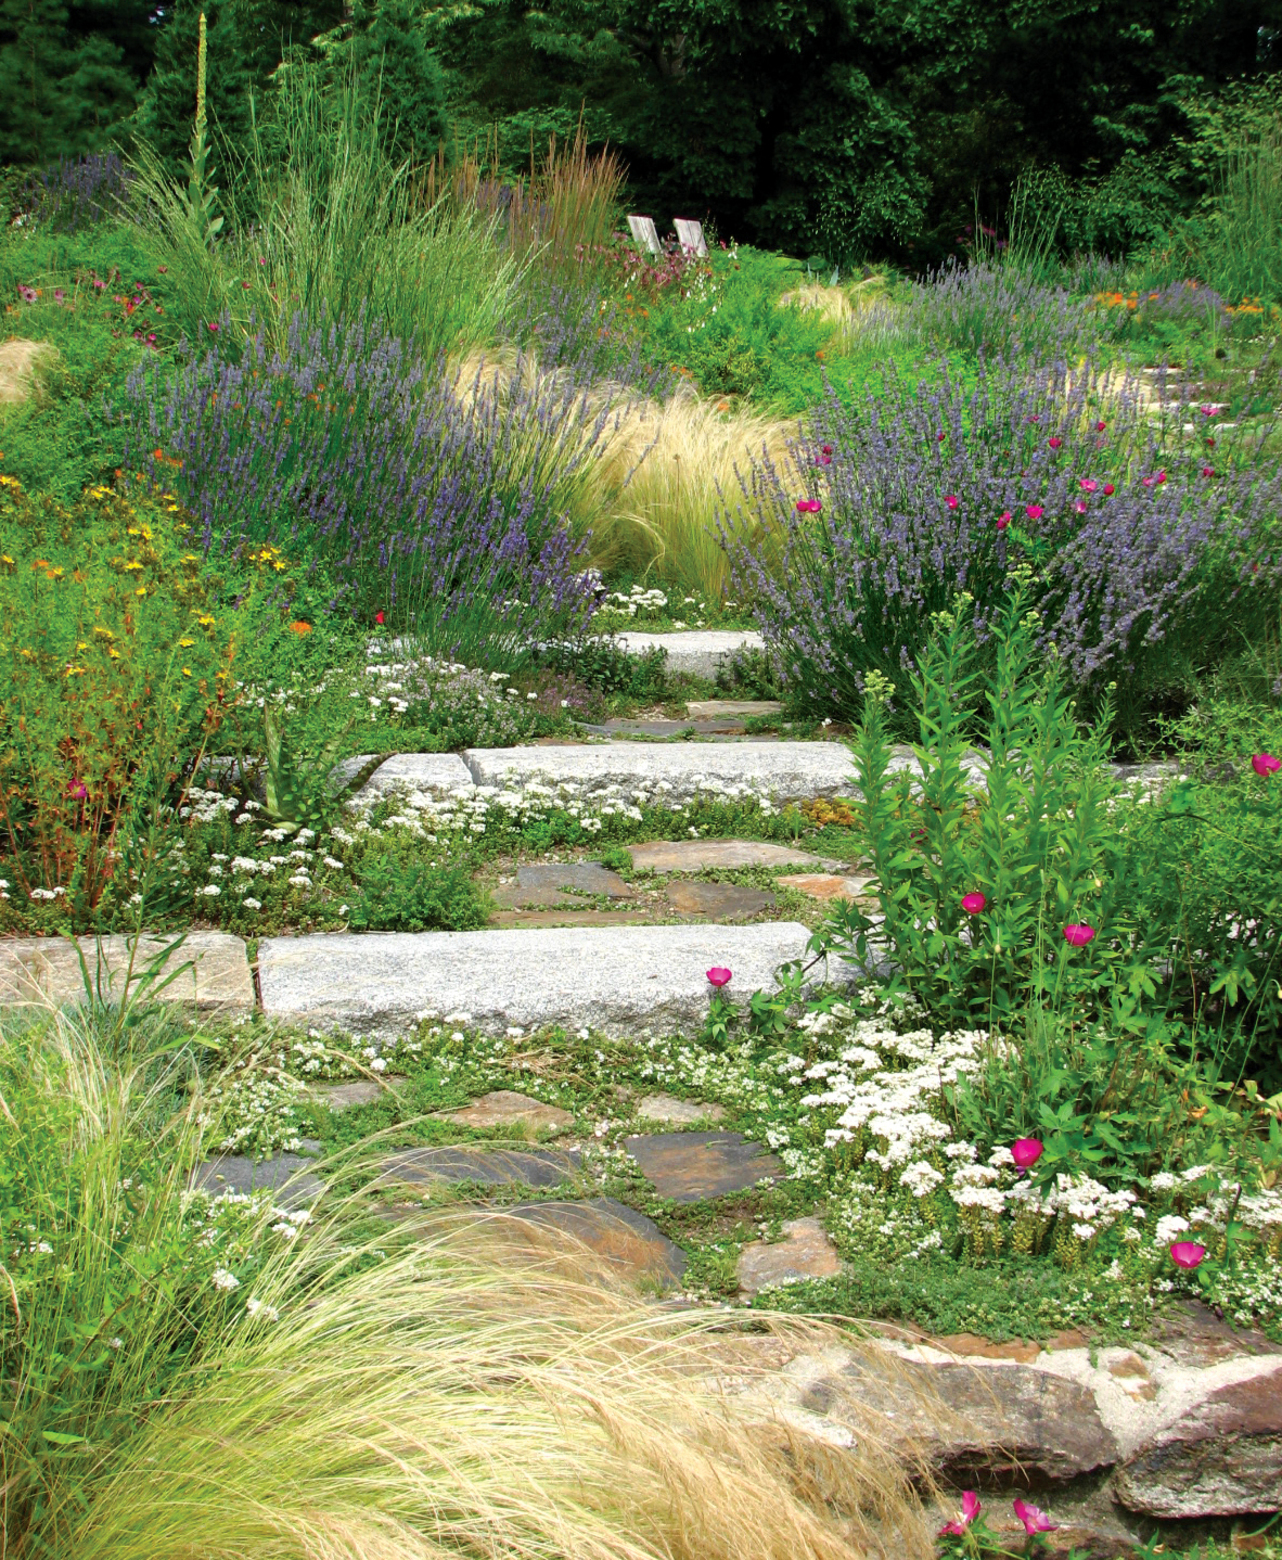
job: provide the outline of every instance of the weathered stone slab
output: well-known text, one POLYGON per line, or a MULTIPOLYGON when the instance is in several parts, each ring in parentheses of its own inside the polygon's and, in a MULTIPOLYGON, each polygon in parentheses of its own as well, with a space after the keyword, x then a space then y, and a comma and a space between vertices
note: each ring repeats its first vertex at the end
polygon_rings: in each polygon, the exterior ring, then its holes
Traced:
POLYGON ((239 1155, 222 1156, 197 1165, 192 1175, 192 1188, 203 1188, 215 1197, 226 1193, 243 1194, 266 1190, 275 1194, 274 1200, 286 1207, 294 1208, 312 1202, 324 1189, 324 1183, 310 1168, 314 1161, 309 1157, 292 1153, 284 1153, 262 1161, 239 1155))
MULTIPOLYGON (((382 799, 389 791, 400 790, 438 795, 473 790, 473 777, 463 759, 454 753, 395 754, 385 759, 352 799, 351 805, 361 808, 367 807, 382 799)), ((359 760, 351 760, 352 774, 359 768, 359 760)))
POLYGON ((698 719, 722 719, 737 718, 741 720, 782 714, 784 706, 779 700, 728 700, 713 699, 687 701, 686 708, 689 715, 698 719))
POLYGON ((496 928, 558 928, 607 927, 653 925, 657 917, 650 910, 581 909, 582 902, 566 897, 552 900, 555 909, 500 908, 490 918, 488 924, 496 928))
POLYGON ((389 1076, 385 1079, 362 1079, 315 1086, 313 1091, 332 1112, 338 1112, 392 1096, 399 1085, 404 1084, 404 1076, 389 1076))
POLYGON ((403 1182, 418 1186, 474 1182, 488 1186, 522 1185, 538 1189, 556 1187, 573 1178, 578 1168, 580 1157, 577 1152, 544 1148, 510 1149, 487 1145, 432 1147, 408 1150, 391 1155, 382 1161, 379 1184, 385 1186, 403 1182))
POLYGON ((713 680, 723 664, 745 650, 764 650, 764 640, 756 631, 705 630, 664 633, 629 631, 616 635, 616 641, 626 653, 640 655, 657 648, 666 651, 666 669, 671 673, 681 673, 713 680))
MULTIPOLYGON (((615 784, 629 799, 639 790, 669 800, 688 799, 708 790, 727 791, 735 787, 781 799, 850 794, 854 788, 852 758, 847 746, 838 742, 783 741, 766 743, 646 744, 615 742, 549 749, 523 747, 467 750, 463 757, 477 786, 515 787, 537 779, 570 782, 591 789, 615 784)), ((411 770, 414 756, 405 754, 397 763, 411 770)))
POLYGON ((872 879, 867 877, 849 877, 837 874, 793 874, 781 876, 776 880, 781 887, 791 888, 811 898, 824 902, 839 900, 853 901, 866 896, 872 879))
POLYGON ((753 1188, 761 1180, 778 1181, 787 1174, 778 1159, 741 1134, 727 1131, 661 1133, 627 1137, 622 1144, 660 1195, 684 1204, 723 1196, 753 1188))
POLYGON ((539 863, 520 866, 517 873, 518 887, 528 890, 566 889, 582 894, 601 896, 613 899, 627 899, 635 896, 636 891, 614 871, 594 862, 574 863, 539 863))
POLYGON ((735 972, 731 993, 746 999, 756 988, 773 989, 779 965, 803 957, 810 931, 795 921, 731 927, 708 923, 679 926, 512 928, 470 932, 326 934, 264 939, 259 945, 259 971, 264 1011, 270 1016, 340 1026, 357 1033, 405 1033, 417 1028, 417 1013, 468 1012, 474 1025, 489 1031, 556 1023, 620 1033, 655 1032, 701 1024, 708 1008, 707 968, 720 964, 735 972))
POLYGON ((696 872, 706 870, 788 866, 806 866, 821 867, 828 865, 822 859, 799 849, 766 841, 722 839, 687 839, 674 841, 654 841, 628 847, 634 869, 662 872, 696 872))
POLYGON ((720 921, 744 920, 774 907, 777 901, 774 893, 734 884, 710 883, 702 880, 686 881, 679 880, 668 885, 667 899, 678 914, 703 916, 720 921))
POLYGON ((744 1247, 740 1254, 737 1270, 741 1292, 751 1296, 766 1288, 814 1278, 832 1277, 841 1272, 841 1261, 835 1246, 818 1218, 808 1217, 786 1221, 783 1226, 785 1240, 776 1243, 755 1242, 744 1247))
POLYGON ((1158 1519, 1263 1514, 1282 1509, 1282 1366, 1270 1372, 1222 1386, 1135 1453, 1116 1474, 1114 1486, 1119 1499, 1130 1509, 1158 1519))
POLYGON ((573 1125, 573 1113, 511 1090, 495 1090, 470 1102, 468 1106, 444 1114, 455 1123, 479 1129, 512 1126, 558 1129, 573 1125))
POLYGON ((641 1119, 676 1125, 686 1125, 704 1121, 720 1121, 725 1115, 724 1107, 716 1103, 682 1100, 666 1094, 656 1094, 644 1097, 638 1104, 637 1113, 641 1119))
POLYGON ((134 954, 134 938, 119 933, 101 938, 0 938, 0 1006, 48 1006, 84 1002, 86 991, 77 945, 83 955, 96 996, 100 990, 104 1000, 121 1000, 133 952, 132 993, 144 990, 137 982, 152 960, 167 948, 173 950, 155 986, 170 972, 190 963, 167 985, 153 992, 157 1000, 191 1004, 203 1012, 251 1010, 255 999, 253 980, 244 942, 238 937, 222 932, 189 932, 180 945, 177 937, 144 935, 134 954))
POLYGON ((581 1243, 598 1256, 605 1259, 621 1278, 649 1286, 668 1287, 681 1281, 687 1260, 685 1252, 661 1232, 650 1218, 610 1198, 598 1198, 585 1202, 538 1202, 506 1210, 512 1218, 522 1221, 533 1231, 557 1231, 581 1243))

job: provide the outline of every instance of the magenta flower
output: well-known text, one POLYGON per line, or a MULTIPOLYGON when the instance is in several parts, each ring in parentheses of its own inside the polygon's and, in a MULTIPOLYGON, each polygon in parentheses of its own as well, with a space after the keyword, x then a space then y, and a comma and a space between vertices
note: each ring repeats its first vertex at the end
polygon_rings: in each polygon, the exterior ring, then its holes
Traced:
POLYGON ((29 286, 22 284, 18 284, 18 289, 20 296, 25 302, 32 303, 36 302, 39 298, 39 294, 37 290, 29 286))
POLYGON ((207 324, 207 328, 210 333, 217 334, 220 328, 218 321, 209 321, 207 324))
POLYGON ((68 786, 66 792, 68 798, 79 800, 85 800, 88 796, 87 788, 82 779, 75 779, 68 786))
POLYGON ((1079 514, 1084 514, 1088 512, 1088 505, 1086 501, 1080 499, 1075 502, 1074 507, 1075 512, 1079 514))
POLYGON ((1106 421, 1100 420, 1095 423, 1095 431, 1102 433, 1106 427, 1106 421))
POLYGON ((1209 418, 1215 415, 1218 409, 1217 404, 1203 404, 1199 409, 1204 417, 1209 418))
POLYGON ((822 512, 822 502, 817 499, 802 499, 797 501, 795 507, 797 512, 803 514, 816 514, 822 512))
POLYGON ((1112 496, 1116 490, 1114 484, 1110 483, 1106 483, 1102 490, 1105 496, 1112 496))
POLYGON ((1082 491, 1088 493, 1093 493, 1098 490, 1099 484, 1093 479, 1080 479, 1079 486, 1082 491))
POLYGON ((952 1535, 962 1536, 981 1510, 981 1503, 975 1491, 964 1491, 962 1498, 961 1511, 957 1518, 941 1527, 939 1536, 952 1535))
POLYGON ((985 895, 981 892, 975 891, 964 896, 961 901, 961 907, 967 913, 973 915, 983 912, 987 903, 985 895))
POLYGON ((937 442, 941 443, 945 441, 946 437, 946 432, 940 432, 937 436, 937 442))
POLYGON ((1010 511, 1005 511, 998 519, 996 523, 998 531, 1004 531, 1011 523, 1012 516, 1010 511))
POLYGON ((1039 520, 1044 514, 1044 510, 1042 506, 1034 504, 1030 504, 1024 507, 1027 518, 1031 521, 1039 520))
POLYGON ((944 501, 946 506, 951 510, 956 510, 959 506, 960 501, 958 497, 950 494, 945 496, 944 501))
POLYGON ((712 986, 719 989, 728 984, 733 976, 730 969, 722 967, 712 967, 706 973, 707 979, 712 986))
POLYGON ((1268 753, 1259 753, 1252 756, 1251 765, 1257 775, 1265 778, 1282 768, 1282 760, 1268 753))
POLYGON ((1210 466, 1204 465, 1201 469, 1201 474, 1204 478, 1208 478, 1214 476, 1214 468, 1210 466))
POLYGON ((1058 1530, 1058 1525, 1051 1523, 1047 1515, 1034 1505, 1026 1502, 1021 1498, 1016 1498, 1012 1504, 1015 1515, 1023 1523, 1026 1533, 1031 1536, 1038 1533, 1058 1530))
POLYGON ((1206 1255, 1206 1248, 1194 1241, 1182 1241, 1171 1244, 1170 1255, 1177 1266, 1187 1270, 1192 1270, 1198 1267, 1206 1255))
POLYGON ((1071 924, 1064 928, 1064 936, 1069 945, 1076 948, 1085 946, 1096 937, 1096 929, 1085 923, 1071 924))
POLYGON ((1048 441, 1048 445, 1053 450, 1058 450, 1062 445, 1062 439, 1056 436, 1052 436, 1048 441))
POLYGON ((1021 1138, 1014 1141, 1011 1147, 1011 1156, 1022 1173, 1031 1168, 1044 1153, 1044 1145, 1040 1140, 1033 1138, 1021 1138))

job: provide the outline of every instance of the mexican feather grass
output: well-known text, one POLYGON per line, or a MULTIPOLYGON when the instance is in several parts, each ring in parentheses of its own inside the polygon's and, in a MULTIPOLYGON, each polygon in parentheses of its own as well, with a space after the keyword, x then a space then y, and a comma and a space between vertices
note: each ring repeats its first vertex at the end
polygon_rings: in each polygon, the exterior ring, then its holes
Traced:
MULTIPOLYGON (((662 1308, 619 1286, 566 1243, 532 1248, 504 1237, 505 1219, 472 1212, 415 1228, 379 1216, 361 1192, 325 1205, 292 1242, 273 1232, 265 1205, 250 1244, 265 1260, 241 1254, 242 1287, 231 1293, 207 1282, 212 1253, 182 1233, 195 1205, 186 1185, 214 1107, 188 1036, 171 1016, 67 1010, 0 1034, 0 1146, 17 1219, 50 1234, 63 1269, 29 1263, 11 1278, 0 1329, 0 1441, 7 1558, 53 1552, 70 1560, 457 1560, 832 1560, 931 1553, 910 1464, 871 1410, 853 1419, 854 1447, 835 1446, 772 1410, 766 1366, 724 1314, 662 1308), (98 1329, 124 1336, 90 1373, 53 1369, 55 1345, 98 1329), (139 1277, 134 1303, 120 1293, 121 1272, 139 1277)), ((753 1316, 753 1329, 811 1350, 836 1343, 837 1335, 813 1323, 753 1316)))

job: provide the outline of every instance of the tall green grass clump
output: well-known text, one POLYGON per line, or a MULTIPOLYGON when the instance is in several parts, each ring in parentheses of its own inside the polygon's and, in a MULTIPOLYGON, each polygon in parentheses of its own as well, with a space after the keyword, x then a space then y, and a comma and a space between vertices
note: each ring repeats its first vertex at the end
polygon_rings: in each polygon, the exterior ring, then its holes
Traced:
MULTIPOLYGON (((227 1560, 273 1555, 299 1560, 441 1560, 485 1554, 523 1560, 841 1560, 871 1548, 926 1560, 930 1534, 884 1425, 851 1403, 852 1448, 835 1449, 779 1421, 750 1388, 762 1371, 749 1341, 721 1331, 725 1318, 655 1309, 562 1246, 523 1243, 500 1216, 402 1226, 374 1218, 363 1195, 279 1210, 265 1197, 216 1199, 188 1189, 191 1170, 220 1136, 212 1101, 179 1022, 142 1009, 98 1004, 0 1028, 0 1485, 4 1490, 0 1550, 14 1560, 51 1553, 83 1560, 227 1560)), ((788 1324, 797 1344, 832 1343, 825 1330, 788 1324)))
POLYGON ((1269 303, 1282 300, 1282 122, 1277 122, 1253 144, 1236 150, 1228 160, 1198 259, 1203 275, 1225 298, 1269 303))

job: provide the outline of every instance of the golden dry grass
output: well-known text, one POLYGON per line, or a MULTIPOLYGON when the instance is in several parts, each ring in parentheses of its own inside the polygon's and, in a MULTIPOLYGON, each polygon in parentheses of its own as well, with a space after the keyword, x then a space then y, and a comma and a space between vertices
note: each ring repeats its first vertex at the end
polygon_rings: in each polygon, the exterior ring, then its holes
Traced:
MULTIPOLYGON (((727 512, 759 538, 767 522, 745 490, 755 461, 785 468, 791 463, 790 444, 799 434, 799 424, 703 395, 685 381, 664 401, 637 395, 617 385, 598 383, 588 394, 589 412, 602 420, 598 438, 564 485, 563 500, 576 530, 591 532, 591 561, 599 567, 626 567, 678 589, 702 593, 709 602, 724 598, 730 587, 729 563, 719 538, 718 515, 727 512)), ((509 394, 518 372, 528 389, 541 379, 554 382, 557 372, 542 370, 533 358, 505 347, 471 355, 454 367, 461 393, 469 399, 483 387, 488 393, 509 394)), ((582 445, 574 446, 568 422, 562 456, 567 467, 582 455, 582 445)))
POLYGON ((50 344, 21 339, 12 339, 0 344, 0 404, 18 404, 27 399, 33 392, 38 371, 51 365, 58 358, 57 350, 50 344))
MULTIPOLYGON (((258 1283, 254 1293, 280 1308, 280 1321, 231 1325, 189 1394, 159 1413, 89 1509, 67 1553, 80 1560, 422 1560, 481 1555, 509 1560, 857 1560, 863 1556, 926 1557, 931 1538, 904 1464, 890 1451, 878 1417, 869 1411, 852 1447, 836 1447, 771 1415, 764 1398, 743 1389, 770 1369, 718 1333, 725 1319, 657 1308, 570 1263, 564 1242, 543 1260, 499 1249, 470 1223, 443 1227, 365 1271, 328 1230, 258 1283), (306 1265, 314 1295, 304 1302, 297 1283, 306 1265), (735 1391, 718 1390, 731 1373, 735 1391)), ((779 1330, 818 1341, 821 1330, 781 1320, 779 1330)))

